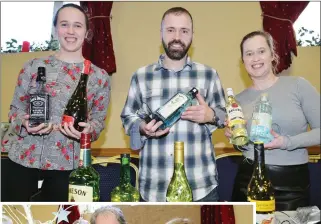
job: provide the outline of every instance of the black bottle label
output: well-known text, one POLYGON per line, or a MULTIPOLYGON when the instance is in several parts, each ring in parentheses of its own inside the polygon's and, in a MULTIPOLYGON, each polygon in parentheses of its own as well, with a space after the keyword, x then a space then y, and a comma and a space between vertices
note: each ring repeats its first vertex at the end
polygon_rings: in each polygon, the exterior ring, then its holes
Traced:
POLYGON ((29 126, 37 126, 41 124, 42 123, 47 123, 49 120, 49 95, 47 94, 31 94, 30 97, 30 101, 29 116, 30 114, 29 122, 29 126))

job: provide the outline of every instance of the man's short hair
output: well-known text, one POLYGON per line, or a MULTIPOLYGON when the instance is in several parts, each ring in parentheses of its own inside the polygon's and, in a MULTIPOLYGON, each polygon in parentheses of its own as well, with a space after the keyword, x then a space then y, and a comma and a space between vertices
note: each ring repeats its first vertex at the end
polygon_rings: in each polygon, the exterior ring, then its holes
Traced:
POLYGON ((163 15, 161 22, 161 26, 162 24, 164 19, 167 15, 171 14, 178 15, 185 14, 189 16, 191 20, 192 24, 192 28, 193 26, 193 19, 189 11, 186 9, 182 7, 175 7, 168 9, 163 15))
POLYGON ((105 206, 98 208, 92 215, 90 220, 90 224, 96 224, 96 220, 99 215, 103 215, 114 214, 116 218, 119 223, 120 224, 127 224, 127 223, 124 216, 122 211, 119 208, 111 206, 105 206))

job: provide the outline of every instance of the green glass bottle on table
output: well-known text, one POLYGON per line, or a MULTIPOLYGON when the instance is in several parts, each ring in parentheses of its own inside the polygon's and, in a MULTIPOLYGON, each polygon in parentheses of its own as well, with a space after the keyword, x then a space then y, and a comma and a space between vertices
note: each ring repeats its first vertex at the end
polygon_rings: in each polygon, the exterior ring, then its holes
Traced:
POLYGON ((254 151, 255 155, 254 168, 252 176, 250 181, 248 185, 247 194, 247 198, 249 202, 256 202, 256 216, 257 224, 262 224, 266 223, 275 224, 275 199, 274 190, 265 168, 265 164, 264 145, 262 142, 254 142, 254 151))
POLYGON ((191 188, 188 181, 185 171, 184 162, 184 142, 175 142, 174 145, 174 171, 169 185, 167 189, 166 197, 166 201, 169 202, 191 202, 193 201, 193 197, 191 188))
POLYGON ((71 201, 78 202, 98 202, 100 198, 100 188, 99 190, 100 177, 98 173, 91 165, 91 133, 81 133, 80 144, 80 148, 79 166, 76 170, 72 171, 69 177, 69 192, 68 201, 73 202, 71 201))
POLYGON ((139 192, 136 188, 131 185, 130 180, 131 182, 130 167, 130 154, 121 154, 121 161, 120 180, 120 184, 112 190, 111 195, 111 202, 139 202, 140 198, 140 196, 139 192))

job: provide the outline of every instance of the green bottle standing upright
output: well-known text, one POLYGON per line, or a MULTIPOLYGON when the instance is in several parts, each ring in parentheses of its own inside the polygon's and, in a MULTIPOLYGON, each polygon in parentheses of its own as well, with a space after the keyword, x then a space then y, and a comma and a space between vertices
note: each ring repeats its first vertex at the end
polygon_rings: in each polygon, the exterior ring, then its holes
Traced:
POLYGON ((131 178, 130 173, 130 154, 121 154, 121 161, 120 180, 120 184, 112 190, 111 195, 111 201, 114 202, 139 202, 140 198, 140 196, 139 192, 136 188, 132 186, 130 182, 131 178))
POLYGON ((69 191, 68 202, 99 202, 100 196, 100 188, 99 190, 100 177, 98 173, 91 165, 91 133, 81 133, 80 144, 80 148, 79 166, 76 170, 72 171, 69 177, 69 191))

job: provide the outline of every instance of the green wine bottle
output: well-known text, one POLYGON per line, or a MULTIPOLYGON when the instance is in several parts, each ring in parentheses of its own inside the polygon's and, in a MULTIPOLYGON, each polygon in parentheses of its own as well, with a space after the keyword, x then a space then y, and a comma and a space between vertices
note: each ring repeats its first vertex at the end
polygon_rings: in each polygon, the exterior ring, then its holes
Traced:
POLYGON ((75 129, 79 131, 79 132, 83 131, 84 128, 78 125, 79 122, 87 122, 87 83, 90 70, 91 66, 91 62, 89 60, 85 60, 84 63, 83 71, 82 71, 80 79, 76 88, 69 100, 66 106, 63 116, 62 121, 62 125, 64 125, 64 123, 73 123, 75 129))
POLYGON ((79 166, 76 170, 72 171, 69 177, 69 192, 68 201, 70 202, 74 201, 75 202, 98 202, 100 198, 100 188, 99 190, 100 177, 98 173, 91 165, 91 133, 81 133, 80 144, 81 144, 79 166))
POLYGON ((249 202, 256 202, 256 217, 257 223, 262 224, 267 222, 272 224, 275 223, 275 199, 274 190, 272 186, 271 182, 265 169, 264 146, 263 142, 255 142, 254 145, 255 161, 253 173, 250 181, 248 185, 247 193, 247 197, 249 202))
POLYGON ((174 145, 174 171, 169 185, 167 189, 166 198, 167 202, 191 202, 193 201, 193 197, 191 188, 187 179, 184 166, 184 142, 175 142, 174 145))
POLYGON ((139 202, 140 198, 140 196, 139 192, 136 188, 131 185, 130 180, 131 180, 130 173, 130 154, 121 154, 121 161, 120 180, 120 184, 112 190, 111 195, 111 201, 114 202, 139 202))

